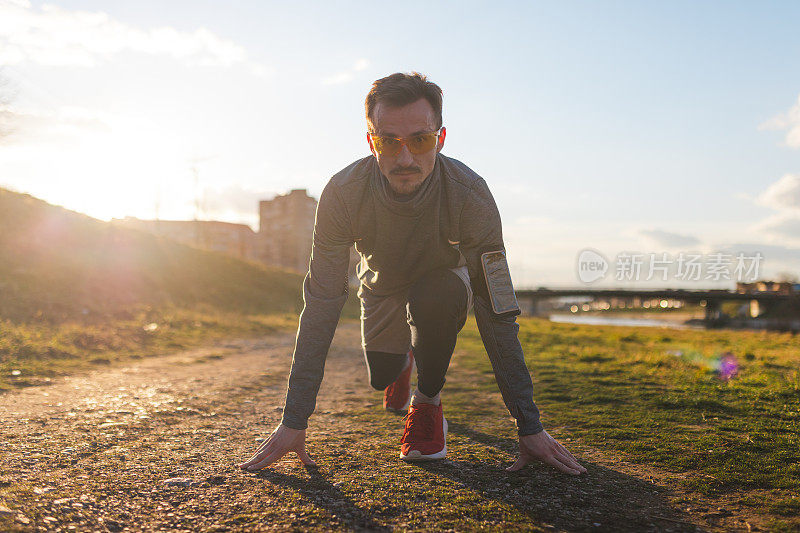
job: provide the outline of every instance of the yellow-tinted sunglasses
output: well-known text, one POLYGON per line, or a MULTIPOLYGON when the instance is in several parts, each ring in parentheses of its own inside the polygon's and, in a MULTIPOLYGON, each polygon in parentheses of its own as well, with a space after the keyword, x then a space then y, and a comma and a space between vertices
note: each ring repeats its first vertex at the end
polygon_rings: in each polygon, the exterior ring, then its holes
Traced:
POLYGON ((413 154, 417 155, 425 153, 431 150, 436 146, 442 128, 434 132, 417 134, 409 137, 395 137, 381 136, 374 133, 368 132, 374 148, 379 155, 393 156, 399 155, 403 145, 407 146, 409 151, 413 154))

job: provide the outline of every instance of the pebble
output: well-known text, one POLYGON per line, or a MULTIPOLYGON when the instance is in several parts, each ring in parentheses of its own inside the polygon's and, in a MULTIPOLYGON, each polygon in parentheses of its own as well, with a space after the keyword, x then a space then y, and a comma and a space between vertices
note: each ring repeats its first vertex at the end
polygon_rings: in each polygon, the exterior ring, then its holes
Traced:
POLYGON ((127 424, 123 422, 107 422, 99 425, 98 428, 108 428, 115 427, 126 426, 127 424))
POLYGON ((175 478, 171 478, 163 481, 163 484, 170 486, 179 486, 186 487, 190 486, 193 480, 190 478, 185 478, 177 477, 175 478))
POLYGON ((26 525, 30 524, 30 519, 21 514, 20 514, 16 516, 15 520, 19 523, 26 525))
POLYGON ((9 515, 14 513, 14 511, 4 505, 0 505, 0 515, 4 516, 9 515))

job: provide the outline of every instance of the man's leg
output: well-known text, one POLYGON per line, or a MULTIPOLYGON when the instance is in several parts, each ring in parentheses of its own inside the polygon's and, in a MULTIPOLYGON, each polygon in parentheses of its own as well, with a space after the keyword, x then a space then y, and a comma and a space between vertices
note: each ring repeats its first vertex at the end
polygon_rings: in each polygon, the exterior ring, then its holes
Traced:
POLYGON ((405 354, 398 354, 368 350, 365 353, 367 362, 370 384, 374 389, 384 391, 383 405, 384 409, 399 413, 407 410, 411 400, 411 380, 413 368, 413 357, 410 351, 405 354))
POLYGON ((465 323, 470 299, 470 292, 464 280, 450 269, 441 269, 429 273, 418 280, 409 290, 408 305, 408 322, 411 329, 412 347, 418 368, 418 387, 412 399, 403 434, 400 457, 407 461, 439 459, 445 457, 447 425, 439 396, 456 342, 457 335, 465 323))
POLYGON ((411 376, 413 368, 413 359, 410 353, 411 339, 410 331, 407 321, 407 290, 388 296, 375 296, 366 291, 361 291, 361 306, 362 344, 368 369, 370 385, 377 390, 384 390, 383 407, 388 410, 398 412, 405 412, 409 405, 411 394, 411 376))
POLYGON ((407 367, 410 363, 409 358, 407 354, 396 354, 378 351, 368 350, 366 356, 370 385, 377 390, 384 390, 390 385, 397 380, 400 375, 407 367))
POLYGON ((463 327, 467 318, 469 294, 464 281, 450 269, 439 269, 431 272, 421 278, 410 288, 408 298, 408 322, 411 328, 411 340, 418 371, 418 391, 428 398, 437 397, 445 382, 445 377, 456 343, 457 335, 463 327))

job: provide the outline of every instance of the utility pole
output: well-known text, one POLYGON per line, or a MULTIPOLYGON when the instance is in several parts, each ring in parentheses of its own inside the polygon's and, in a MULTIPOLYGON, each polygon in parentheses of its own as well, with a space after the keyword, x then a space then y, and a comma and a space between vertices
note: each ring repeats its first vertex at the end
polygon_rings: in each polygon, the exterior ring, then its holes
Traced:
POLYGON ((190 167, 193 178, 194 188, 194 220, 193 224, 195 245, 198 247, 205 247, 205 239, 201 239, 200 222, 201 213, 203 209, 201 199, 198 164, 218 157, 215 155, 210 156, 200 157, 195 157, 190 160, 190 167))

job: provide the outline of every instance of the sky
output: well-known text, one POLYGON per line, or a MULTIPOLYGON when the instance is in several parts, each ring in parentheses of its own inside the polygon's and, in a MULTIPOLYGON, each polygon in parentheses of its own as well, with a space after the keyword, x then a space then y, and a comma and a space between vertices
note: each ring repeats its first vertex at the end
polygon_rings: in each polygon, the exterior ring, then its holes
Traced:
POLYGON ((399 4, 357 2, 173 1, 161 2, 0 0, 0 91, 11 98, 0 110, 5 135, 0 141, 0 185, 105 220, 126 217, 180 219, 200 218, 257 224, 257 201, 302 188, 316 198, 334 173, 368 153, 363 102, 372 81, 395 72, 420 71, 442 87, 447 138, 443 153, 467 164, 487 181, 500 211, 511 273, 517 287, 574 287, 587 283, 579 258, 594 258, 606 269, 596 286, 731 288, 737 282, 800 275, 800 13, 797 2, 406 2, 399 4), (685 267, 690 256, 703 266, 695 277, 685 267))

